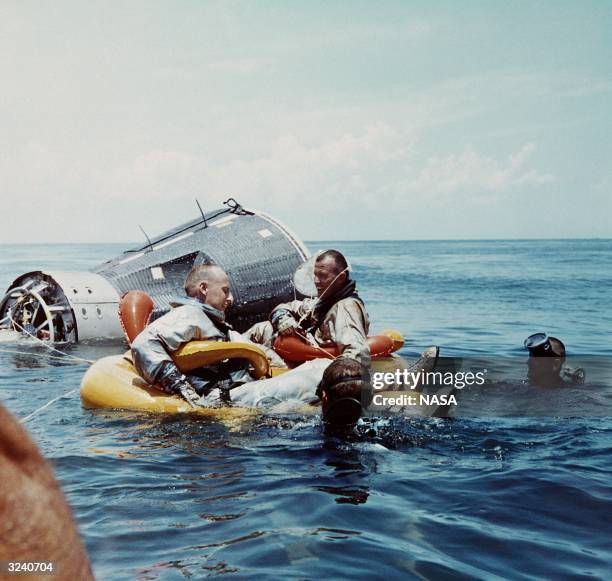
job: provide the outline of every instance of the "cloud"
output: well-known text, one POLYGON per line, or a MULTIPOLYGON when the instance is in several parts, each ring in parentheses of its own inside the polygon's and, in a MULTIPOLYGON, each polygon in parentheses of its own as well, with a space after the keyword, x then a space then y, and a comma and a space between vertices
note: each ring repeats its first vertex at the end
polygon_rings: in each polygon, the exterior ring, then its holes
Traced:
MULTIPOLYGON (((18 203, 26 214, 37 203, 41 208, 53 203, 53 232, 72 229, 75 218, 82 214, 94 239, 106 235, 107 225, 97 218, 121 207, 125 225, 143 218, 141 208, 148 208, 145 223, 154 230, 166 228, 169 222, 181 220, 179 208, 192 208, 194 198, 199 199, 206 210, 217 208, 226 197, 233 196, 246 206, 289 217, 298 210, 306 232, 321 230, 320 213, 324 207, 327 211, 329 227, 333 232, 349 218, 352 223, 376 222, 382 207, 394 207, 394 216, 411 215, 417 204, 426 209, 432 202, 441 207, 452 203, 490 204, 526 187, 543 187, 555 181, 555 176, 534 167, 535 144, 527 143, 502 158, 479 152, 470 146, 444 155, 427 155, 416 132, 381 123, 364 126, 359 132, 340 132, 333 136, 305 142, 292 134, 277 138, 263 155, 240 158, 188 151, 157 149, 137 155, 118 167, 108 160, 95 164, 79 163, 67 155, 39 145, 33 145, 0 158, 0 173, 5 179, 6 192, 29 192, 18 203)), ((36 230, 42 240, 52 236, 50 224, 41 216, 36 230)))
MULTIPOLYGON (((603 77, 556 72, 543 72, 524 70, 503 69, 483 72, 476 74, 443 79, 407 96, 414 125, 425 129, 430 129, 472 119, 482 119, 487 115, 494 115, 496 120, 494 127, 496 133, 511 131, 517 129, 502 122, 508 115, 512 115, 518 104, 529 105, 532 113, 522 130, 536 128, 542 120, 538 116, 546 117, 545 113, 550 107, 551 101, 583 99, 612 93, 612 81, 603 77)), ((564 115, 555 118, 554 125, 560 127, 584 118, 590 111, 586 103, 569 119, 564 115)))
POLYGON ((272 66, 275 62, 274 59, 262 58, 247 58, 243 59, 237 59, 223 60, 210 63, 206 66, 212 71, 219 72, 244 75, 245 74, 254 74, 272 66))
POLYGON ((514 186, 523 185, 540 185, 554 182, 555 178, 552 174, 539 172, 525 167, 536 148, 533 143, 527 143, 520 150, 507 156, 506 160, 500 161, 492 157, 479 154, 470 147, 466 147, 463 152, 442 157, 430 157, 416 178, 406 183, 406 188, 413 191, 422 192, 439 196, 446 196, 463 192, 475 193, 482 192, 493 194, 507 191, 514 186))
POLYGON ((254 201, 265 201, 276 206, 291 207, 299 200, 308 204, 340 204, 348 200, 374 206, 379 195, 389 195, 398 199, 408 193, 412 197, 432 197, 445 198, 450 195, 480 192, 495 194, 506 192, 515 186, 548 184, 556 180, 552 174, 540 171, 530 166, 536 146, 529 142, 503 159, 480 153, 468 146, 461 151, 443 156, 422 157, 418 149, 419 140, 415 134, 402 132, 385 124, 380 123, 366 127, 359 134, 347 133, 322 143, 308 146, 292 135, 278 139, 267 155, 252 159, 234 159, 219 163, 207 155, 197 155, 176 151, 153 151, 139 156, 124 170, 111 191, 126 189, 131 195, 164 197, 177 192, 192 195, 204 192, 214 192, 220 195, 228 193, 254 201))
POLYGON ((292 135, 281 137, 274 141, 266 155, 248 159, 215 160, 211 155, 169 150, 156 150, 139 155, 105 182, 106 195, 127 195, 148 198, 162 198, 179 193, 190 197, 207 193, 216 198, 230 193, 244 200, 290 208, 299 200, 309 204, 329 204, 331 199, 373 195, 386 180, 393 180, 397 171, 403 172, 405 163, 411 158, 416 139, 414 135, 400 133, 386 124, 376 124, 365 127, 360 133, 345 133, 317 144, 307 145, 292 135))

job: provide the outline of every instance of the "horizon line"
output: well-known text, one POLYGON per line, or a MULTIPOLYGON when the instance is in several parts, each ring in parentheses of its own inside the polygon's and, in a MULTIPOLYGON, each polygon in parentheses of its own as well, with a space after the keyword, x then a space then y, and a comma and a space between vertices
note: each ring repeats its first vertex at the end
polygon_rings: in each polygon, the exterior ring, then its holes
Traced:
MULTIPOLYGON (((391 239, 359 239, 355 238, 345 239, 321 238, 311 239, 302 239, 306 243, 331 242, 345 243, 348 242, 370 242, 374 243, 397 242, 498 242, 511 241, 515 242, 528 241, 591 241, 595 240, 606 241, 612 241, 612 237, 590 236, 592 237, 581 237, 551 238, 547 237, 503 238, 429 238, 407 239, 403 238, 391 239)), ((85 245, 101 245, 114 244, 139 245, 143 241, 87 241, 57 242, 42 241, 38 242, 0 242, 0 246, 18 246, 54 245, 61 246, 80 244, 85 245)))

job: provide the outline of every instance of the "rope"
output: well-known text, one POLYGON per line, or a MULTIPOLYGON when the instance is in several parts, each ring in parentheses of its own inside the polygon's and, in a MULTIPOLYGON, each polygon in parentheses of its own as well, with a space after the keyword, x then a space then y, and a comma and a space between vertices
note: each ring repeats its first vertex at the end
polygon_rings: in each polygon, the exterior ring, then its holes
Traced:
POLYGON ((298 325, 301 325, 303 321, 313 313, 315 309, 329 289, 330 289, 337 279, 344 273, 350 271, 350 267, 347 267, 338 273, 326 287, 321 294, 317 297, 315 299, 311 309, 303 315, 298 321, 298 325))
MULTIPOLYGON (((347 267, 338 273, 315 300, 310 310, 302 315, 297 322, 299 328, 305 319, 310 316, 325 294, 339 277, 344 273, 350 271, 350 267, 347 267)), ((341 356, 340 355, 336 356, 332 355, 333 354, 316 343, 316 340, 312 340, 309 336, 298 331, 294 334, 311 346, 319 350, 329 358, 334 360, 341 356)))
POLYGON ((24 423, 28 421, 40 412, 61 399, 66 398, 79 391, 78 387, 77 389, 72 390, 53 399, 48 402, 27 416, 21 419, 19 423, 24 423))
POLYGON ((49 345, 44 341, 40 339, 28 331, 21 325, 15 321, 12 317, 11 313, 9 312, 8 316, 12 324, 17 327, 25 334, 32 338, 36 341, 41 345, 50 350, 58 353, 65 357, 73 359, 73 360, 86 363, 91 364, 95 363, 95 361, 82 358, 66 353, 60 350, 49 345))
POLYGON ((295 335, 305 341, 304 342, 326 354, 327 358, 335 360, 341 355, 335 356, 330 352, 325 349, 316 343, 316 340, 312 340, 310 336, 296 331, 295 335))
MULTIPOLYGON (((1 348, 0 346, 0 352, 30 356, 34 354, 30 351, 23 351, 1 348)), ((59 360, 65 360, 67 356, 62 356, 47 354, 46 357, 59 360)), ((78 358, 74 358, 79 360, 74 362, 81 364, 81 361, 89 363, 94 363, 87 360, 81 360, 78 358)), ((69 354, 68 357, 72 357, 69 354)))
MULTIPOLYGON (((21 330, 25 334, 34 339, 40 344, 50 350, 58 353, 62 355, 62 357, 47 354, 47 357, 55 359, 63 359, 67 358, 80 363, 93 364, 95 361, 82 358, 66 353, 45 343, 45 342, 26 330, 23 326, 16 322, 12 317, 11 313, 9 312, 8 317, 13 325, 21 330)), ((61 399, 67 398, 79 391, 79 387, 57 397, 49 401, 27 416, 21 419, 19 423, 25 423, 42 411, 61 399)), ((0 348, 2 352, 26 355, 31 355, 31 353, 22 351, 0 348)))

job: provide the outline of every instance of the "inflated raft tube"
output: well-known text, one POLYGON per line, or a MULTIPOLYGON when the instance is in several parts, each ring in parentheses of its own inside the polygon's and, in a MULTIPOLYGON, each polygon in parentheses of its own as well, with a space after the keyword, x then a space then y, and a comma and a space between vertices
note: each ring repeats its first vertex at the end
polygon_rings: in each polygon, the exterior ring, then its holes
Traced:
POLYGON ((100 359, 91 366, 83 377, 80 390, 83 406, 87 408, 107 408, 153 412, 176 413, 189 412, 192 408, 188 402, 177 396, 171 396, 151 386, 141 378, 130 360, 122 355, 115 355, 100 359))
POLYGON ((237 342, 207 341, 192 341, 187 343, 174 353, 173 360, 181 372, 187 372, 228 359, 241 359, 249 361, 253 369, 252 375, 257 379, 268 376, 270 372, 268 359, 264 351, 254 344, 237 342))
MULTIPOLYGON (((84 406, 90 408, 108 408, 170 413, 193 412, 194 408, 181 397, 166 394, 147 383, 138 373, 131 360, 131 353, 127 352, 125 356, 117 355, 103 358, 95 362, 84 375, 81 384, 81 398, 84 406)), ((184 346, 175 353, 174 360, 181 371, 188 372, 202 366, 209 365, 228 359, 240 359, 249 361, 253 368, 253 376, 258 379, 271 374, 266 354, 255 345, 245 343, 192 341, 184 346)))
POLYGON ((143 291, 136 290, 132 290, 123 294, 119 302, 118 309, 118 317, 126 338, 130 346, 139 333, 142 332, 149 322, 154 309, 154 303, 149 294, 143 291))
MULTIPOLYGON (((328 358, 333 359, 340 355, 338 348, 333 343, 314 346, 295 336, 290 336, 286 337, 278 337, 274 344, 274 349, 287 363, 301 363, 318 358, 328 358)), ((388 356, 402 347, 404 343, 403 337, 398 331, 392 330, 387 330, 378 335, 368 337, 368 344, 370 349, 370 353, 373 358, 383 358, 388 356)))

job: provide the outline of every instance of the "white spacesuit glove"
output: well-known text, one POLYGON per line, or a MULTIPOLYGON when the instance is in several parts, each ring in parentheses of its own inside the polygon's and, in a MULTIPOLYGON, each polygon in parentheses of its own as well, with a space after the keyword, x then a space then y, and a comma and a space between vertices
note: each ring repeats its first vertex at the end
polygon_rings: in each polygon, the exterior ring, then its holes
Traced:
POLYGON ((277 325, 277 331, 279 335, 284 336, 290 335, 295 333, 295 331, 299 328, 299 324, 293 316, 293 315, 288 313, 279 319, 277 325))

